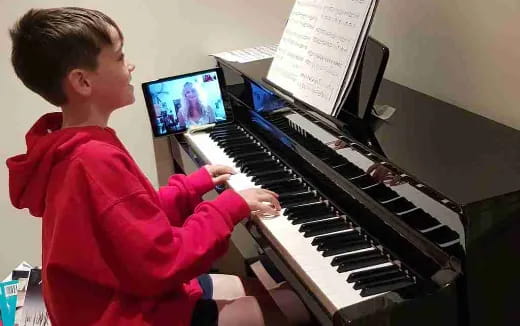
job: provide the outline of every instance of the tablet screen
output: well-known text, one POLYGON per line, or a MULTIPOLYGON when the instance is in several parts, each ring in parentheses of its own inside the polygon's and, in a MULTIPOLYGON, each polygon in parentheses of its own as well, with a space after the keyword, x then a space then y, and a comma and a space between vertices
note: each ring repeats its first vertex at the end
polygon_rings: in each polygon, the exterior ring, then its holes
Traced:
POLYGON ((253 107, 256 112, 269 112, 287 106, 285 101, 266 89, 250 81, 251 89, 251 93, 253 100, 253 107))
POLYGON ((220 68, 216 68, 199 72, 170 77, 141 84, 143 91, 152 128, 155 136, 161 136, 186 131, 189 127, 226 121, 227 117, 223 95, 223 78, 220 68))

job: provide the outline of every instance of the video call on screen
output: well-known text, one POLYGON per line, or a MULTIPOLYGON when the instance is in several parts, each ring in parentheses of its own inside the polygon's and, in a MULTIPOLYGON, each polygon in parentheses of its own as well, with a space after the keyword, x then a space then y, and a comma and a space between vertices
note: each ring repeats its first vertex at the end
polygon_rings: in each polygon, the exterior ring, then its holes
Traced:
POLYGON ((151 104, 154 108, 149 108, 151 112, 152 123, 158 135, 162 135, 185 130, 192 126, 208 124, 226 120, 225 110, 217 74, 216 72, 208 72, 181 78, 166 80, 148 84, 146 88, 151 104))

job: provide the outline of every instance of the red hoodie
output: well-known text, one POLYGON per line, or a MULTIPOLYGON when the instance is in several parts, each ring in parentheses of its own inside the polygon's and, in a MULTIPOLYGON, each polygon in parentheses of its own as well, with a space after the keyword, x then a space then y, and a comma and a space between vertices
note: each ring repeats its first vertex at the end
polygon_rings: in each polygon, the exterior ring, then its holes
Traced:
POLYGON ((39 119, 26 135, 27 153, 8 159, 10 195, 14 207, 29 209, 32 215, 43 218, 43 275, 44 297, 53 326, 106 325, 189 325, 194 305, 201 295, 201 289, 195 277, 207 271, 215 260, 226 251, 229 237, 234 225, 249 214, 249 208, 243 199, 231 190, 226 190, 214 201, 201 203, 201 195, 213 188, 211 178, 204 168, 188 176, 175 175, 170 178, 168 186, 156 191, 125 149, 112 129, 93 126, 61 129, 61 113, 50 113, 39 119))

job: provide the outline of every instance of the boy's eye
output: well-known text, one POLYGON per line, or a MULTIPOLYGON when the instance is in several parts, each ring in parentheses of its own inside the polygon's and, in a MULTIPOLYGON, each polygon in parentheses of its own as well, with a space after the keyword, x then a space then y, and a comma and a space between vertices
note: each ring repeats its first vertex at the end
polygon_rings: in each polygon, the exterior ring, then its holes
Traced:
POLYGON ((119 58, 119 59, 121 62, 124 58, 124 54, 122 53, 119 58))

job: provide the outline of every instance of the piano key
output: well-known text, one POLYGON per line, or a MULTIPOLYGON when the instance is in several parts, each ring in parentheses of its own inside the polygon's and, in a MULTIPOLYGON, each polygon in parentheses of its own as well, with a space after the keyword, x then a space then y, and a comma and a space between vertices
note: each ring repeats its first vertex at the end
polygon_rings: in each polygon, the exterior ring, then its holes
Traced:
POLYGON ((372 187, 378 184, 379 182, 371 177, 371 176, 367 174, 363 174, 363 175, 348 179, 350 180, 350 181, 361 189, 372 187))
POLYGON ((390 264, 386 266, 380 267, 358 272, 351 273, 347 279, 347 282, 352 283, 365 280, 365 279, 369 279, 373 277, 377 277, 377 276, 395 272, 400 270, 398 266, 390 264))
POLYGON ((392 200, 383 203, 383 204, 386 208, 392 212, 397 213, 401 213, 409 211, 417 207, 411 203, 411 202, 406 199, 402 197, 392 200))
POLYGON ((356 262, 365 260, 369 259, 382 257, 386 259, 380 251, 376 249, 371 249, 369 250, 361 251, 357 253, 337 256, 332 260, 331 264, 334 266, 339 266, 342 264, 352 262, 356 262))
POLYGON ((316 215, 299 218, 295 218, 291 220, 293 225, 298 225, 306 223, 321 221, 329 219, 334 217, 338 215, 331 213, 327 213, 329 214, 320 215, 316 215))
POLYGON ((386 282, 381 282, 377 284, 372 285, 363 289, 360 294, 362 297, 366 297, 385 292, 392 291, 406 287, 414 284, 413 280, 407 277, 401 277, 395 280, 386 282))
POLYGON ((363 238, 362 237, 356 230, 352 229, 348 230, 348 231, 331 235, 318 236, 313 240, 312 245, 318 245, 318 251, 320 247, 324 245, 329 244, 340 242, 347 240, 351 240, 363 238))
POLYGON ((388 201, 399 197, 399 194, 392 190, 388 187, 381 183, 378 183, 376 186, 365 189, 364 189, 367 194, 377 201, 380 202, 388 201))
POLYGON ((399 214, 399 217, 405 222, 414 228, 421 231, 423 230, 430 229, 436 227, 440 225, 439 221, 435 219, 430 215, 425 212, 421 209, 416 209, 411 211, 410 211, 403 214, 399 214))
MULTIPOLYGON (((370 298, 361 296, 361 291, 354 289, 352 284, 346 283, 345 278, 349 276, 351 272, 339 273, 331 263, 334 257, 323 257, 311 243, 314 237, 305 238, 299 231, 299 227, 292 224, 285 212, 290 213, 294 216, 311 208, 318 210, 332 210, 317 197, 308 202, 296 204, 287 208, 282 209, 280 216, 271 218, 257 220, 257 224, 276 250, 282 254, 287 262, 298 274, 304 283, 320 300, 330 314, 343 307, 352 305, 370 298)), ((227 164, 234 167, 233 160, 204 133, 186 135, 187 140, 206 162, 210 164, 227 164)), ((229 186, 237 191, 248 188, 260 186, 253 182, 251 177, 244 174, 240 168, 236 168, 237 174, 233 175, 228 182, 229 186)), ((301 182, 292 176, 278 182, 301 182)), ((358 272, 379 266, 378 265, 357 269, 352 272, 358 272)), ((276 186, 276 181, 272 180, 271 186, 276 186)))
POLYGON ((315 195, 311 193, 310 195, 296 197, 289 200, 284 200, 283 203, 283 207, 288 208, 301 205, 306 204, 316 203, 320 201, 315 195))
POLYGON ((321 213, 330 212, 331 208, 327 206, 327 204, 323 202, 321 202, 316 204, 303 206, 295 207, 286 210, 286 214, 290 217, 297 214, 305 214, 305 212, 312 211, 317 213, 317 214, 321 213))
POLYGON ((459 236, 458 233, 452 230, 448 227, 444 225, 442 226, 434 229, 430 231, 426 232, 423 233, 425 237, 438 244, 442 244, 451 242, 457 240, 459 240, 459 236))
POLYGON ((381 274, 355 282, 354 289, 360 289, 373 287, 384 283, 403 280, 403 278, 407 278, 406 274, 399 270, 382 274, 381 274))
POLYGON ((312 237, 329 233, 333 232, 346 230, 351 227, 341 218, 334 218, 328 220, 316 222, 308 223, 301 225, 299 230, 303 233, 305 237, 312 237))
POLYGON ((333 256, 350 252, 362 249, 366 249, 371 247, 371 244, 367 240, 363 239, 359 239, 357 240, 353 240, 343 243, 334 244, 329 246, 326 246, 322 254, 324 257, 333 256))

